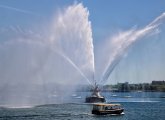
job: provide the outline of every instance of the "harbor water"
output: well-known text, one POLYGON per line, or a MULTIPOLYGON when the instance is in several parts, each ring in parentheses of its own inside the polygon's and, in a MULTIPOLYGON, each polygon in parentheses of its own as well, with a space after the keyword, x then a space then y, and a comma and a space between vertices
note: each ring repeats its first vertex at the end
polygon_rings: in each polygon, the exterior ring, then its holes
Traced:
POLYGON ((72 103, 50 104, 43 105, 29 106, 23 106, 19 108, 15 107, 7 107, 1 106, 0 111, 0 120, 164 120, 165 116, 164 112, 165 110, 165 93, 161 92, 147 92, 149 93, 141 92, 131 92, 127 93, 103 93, 103 94, 106 98, 107 102, 118 103, 122 104, 124 108, 124 113, 121 115, 106 115, 100 116, 91 114, 92 106, 91 104, 87 104, 82 102, 84 98, 87 93, 76 93, 76 94, 75 96, 71 96, 73 101, 72 103), (77 94, 80 97, 76 97, 77 94))

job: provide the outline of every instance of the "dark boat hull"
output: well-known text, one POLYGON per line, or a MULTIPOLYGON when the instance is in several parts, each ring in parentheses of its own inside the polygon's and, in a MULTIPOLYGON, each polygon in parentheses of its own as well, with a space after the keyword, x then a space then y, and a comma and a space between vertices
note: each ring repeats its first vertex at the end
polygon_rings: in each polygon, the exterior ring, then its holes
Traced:
POLYGON ((86 97, 86 98, 85 102, 88 103, 95 103, 102 102, 100 103, 105 102, 106 102, 104 97, 86 97))
POLYGON ((101 115, 114 114, 118 115, 122 113, 124 110, 125 109, 118 109, 116 110, 108 110, 104 111, 92 110, 92 114, 101 115))

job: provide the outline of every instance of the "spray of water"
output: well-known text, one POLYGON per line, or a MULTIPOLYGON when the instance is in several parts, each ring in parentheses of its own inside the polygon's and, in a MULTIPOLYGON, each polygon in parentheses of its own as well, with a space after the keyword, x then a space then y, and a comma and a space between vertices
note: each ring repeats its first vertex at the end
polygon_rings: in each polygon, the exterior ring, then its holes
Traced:
POLYGON ((50 42, 55 45, 55 46, 58 50, 63 52, 72 62, 73 63, 86 75, 91 81, 92 83, 93 78, 90 74, 94 74, 94 51, 92 35, 91 24, 89 20, 88 19, 89 15, 89 11, 80 3, 79 4, 75 4, 66 8, 63 12, 59 12, 58 17, 57 16, 54 23, 54 27, 52 29, 51 41, 50 42))
POLYGON ((0 44, 0 56, 1 60, 0 65, 0 78, 1 82, 0 89, 1 96, 0 97, 0 104, 7 105, 16 106, 20 106, 36 104, 40 104, 53 103, 61 101, 62 96, 65 96, 74 87, 70 86, 77 83, 76 81, 82 80, 86 80, 90 85, 94 84, 91 78, 92 74, 94 74, 94 64, 93 41, 92 37, 91 24, 88 19, 89 13, 87 9, 81 4, 74 4, 59 12, 52 24, 53 24, 51 28, 45 27, 49 32, 41 34, 34 32, 31 30, 27 31, 22 29, 18 26, 19 27, 10 27, 9 31, 7 29, 2 33, 4 40, 0 44), (59 84, 67 84, 63 87, 59 87, 59 84), (52 85, 53 87, 50 86, 50 83, 54 83, 52 85))
MULTIPOLYGON (((31 31, 27 32, 19 28, 12 27, 12 30, 17 33, 14 37, 11 31, 7 31, 5 36, 1 37, 5 39, 0 44, 0 79, 1 83, 0 88, 0 104, 11 104, 15 106, 19 105, 40 104, 53 103, 57 102, 56 100, 62 101, 59 96, 65 96, 68 91, 72 88, 70 85, 75 84, 77 80, 85 79, 89 84, 93 85, 98 84, 99 82, 95 83, 94 78, 95 67, 94 58, 94 51, 92 35, 91 24, 88 19, 89 15, 89 11, 80 3, 78 4, 74 4, 66 8, 62 11, 60 11, 53 21, 50 28, 44 27, 49 31, 45 36, 37 34, 31 31), (61 83, 65 84, 66 86, 62 88, 57 84, 61 83), (52 83, 52 89, 46 84, 52 83)), ((103 78, 100 82, 104 84, 115 67, 120 61, 124 54, 131 45, 142 37, 151 33, 156 29, 157 29, 163 19, 165 15, 164 13, 152 22, 148 25, 142 29, 133 29, 122 33, 112 38, 112 44, 115 49, 110 59, 109 64, 104 73, 103 78)), ((25 13, 32 14, 29 12, 15 9, 0 5, 0 7, 4 7, 8 9, 16 10, 20 12, 25 13)))
POLYGON ((73 61, 61 52, 55 51, 55 53, 59 54, 61 56, 73 66, 80 74, 80 75, 84 77, 85 79, 90 85, 94 87, 90 80, 86 77, 82 71, 75 65, 73 61))
POLYGON ((111 73, 114 69, 116 66, 120 61, 125 54, 128 49, 129 49, 131 45, 133 45, 136 41, 141 40, 141 38, 151 34, 157 30, 159 26, 165 18, 165 13, 163 13, 149 24, 143 28, 141 29, 136 29, 134 28, 128 31, 119 33, 119 34, 111 38, 111 44, 113 47, 114 48, 113 52, 110 57, 108 65, 103 74, 102 78, 99 82, 100 84, 104 84, 108 79, 111 73))

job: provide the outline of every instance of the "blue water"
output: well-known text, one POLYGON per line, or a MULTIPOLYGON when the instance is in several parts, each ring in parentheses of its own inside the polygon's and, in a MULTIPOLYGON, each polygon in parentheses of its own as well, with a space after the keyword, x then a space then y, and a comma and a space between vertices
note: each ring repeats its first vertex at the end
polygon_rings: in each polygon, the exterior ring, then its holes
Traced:
POLYGON ((99 116, 91 114, 92 105, 83 103, 81 102, 84 101, 84 96, 89 93, 75 93, 78 95, 83 97, 81 99, 79 96, 77 100, 77 98, 72 96, 75 103, 54 104, 41 105, 28 108, 11 108, 1 107, 0 110, 0 120, 165 120, 165 98, 160 98, 164 96, 165 96, 165 93, 154 92, 152 93, 136 92, 138 93, 103 93, 103 94, 106 98, 108 102, 114 102, 121 103, 123 106, 125 110, 123 115, 112 116, 110 115, 99 116))

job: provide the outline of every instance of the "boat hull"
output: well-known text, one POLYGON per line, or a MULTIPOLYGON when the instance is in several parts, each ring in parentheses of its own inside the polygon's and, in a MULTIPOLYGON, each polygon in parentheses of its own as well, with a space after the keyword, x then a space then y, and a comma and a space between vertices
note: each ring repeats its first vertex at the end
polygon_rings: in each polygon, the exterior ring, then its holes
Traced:
POLYGON ((104 97, 96 97, 90 96, 92 97, 86 97, 86 98, 85 102, 88 103, 101 103, 99 102, 103 103, 101 102, 106 102, 104 97))
POLYGON ((108 110, 104 111, 92 110, 92 114, 101 115, 114 114, 118 115, 122 113, 124 110, 125 109, 118 109, 116 110, 108 110))

